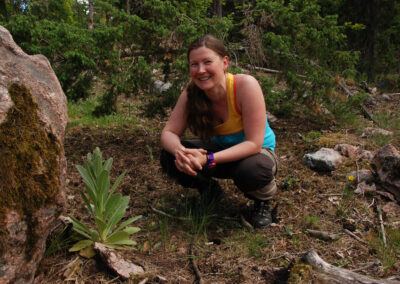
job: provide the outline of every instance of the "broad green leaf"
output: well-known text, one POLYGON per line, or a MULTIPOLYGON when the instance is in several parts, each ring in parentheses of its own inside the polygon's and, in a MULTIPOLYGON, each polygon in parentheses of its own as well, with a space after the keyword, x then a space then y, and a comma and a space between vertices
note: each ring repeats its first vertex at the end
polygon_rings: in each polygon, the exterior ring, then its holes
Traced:
POLYGON ((88 259, 89 259, 95 256, 96 254, 95 250, 94 250, 93 246, 89 246, 85 248, 81 250, 80 249, 79 255, 88 259))
POLYGON ((83 199, 86 206, 92 215, 93 216, 95 216, 94 212, 90 203, 85 194, 81 191, 80 190, 80 194, 82 198, 83 199))
POLYGON ((129 245, 133 246, 137 245, 137 242, 133 240, 128 239, 124 239, 124 240, 109 242, 110 243, 116 245, 129 245))
POLYGON ((73 227, 79 228, 81 230, 85 232, 90 235, 91 231, 89 227, 88 227, 82 223, 77 219, 75 217, 71 217, 72 223, 73 223, 73 227))
POLYGON ((113 233, 107 238, 106 243, 113 243, 124 240, 128 240, 129 238, 129 234, 127 232, 121 231, 113 233))
POLYGON ((86 169, 81 166, 78 165, 76 166, 78 170, 84 181, 84 182, 88 187, 90 189, 96 194, 96 186, 93 181, 89 173, 86 169))
POLYGON ((91 240, 96 241, 94 242, 99 242, 101 241, 99 233, 95 230, 91 229, 91 240))
POLYGON ((118 204, 118 205, 112 214, 110 215, 107 226, 107 229, 110 230, 117 224, 119 223, 124 216, 125 214, 126 208, 129 203, 129 197, 127 196, 123 196, 125 197, 122 197, 118 204))
POLYGON ((107 201, 105 205, 104 219, 106 219, 113 213, 115 209, 118 205, 122 197, 123 196, 119 193, 117 194, 113 194, 107 201))
POLYGON ((109 172, 105 170, 102 170, 99 176, 97 181, 97 185, 99 192, 98 196, 99 200, 99 203, 103 210, 104 210, 104 204, 106 200, 105 200, 107 196, 106 195, 108 191, 110 183, 109 178, 109 172))
POLYGON ((97 216, 95 219, 98 229, 100 233, 100 237, 102 241, 103 240, 105 239, 107 235, 106 234, 106 227, 107 227, 104 221, 100 219, 97 216))
POLYGON ((103 168, 109 172, 110 172, 111 167, 113 163, 113 159, 111 158, 109 158, 105 163, 103 167, 103 168))
POLYGON ((134 234, 140 231, 140 228, 138 227, 126 227, 123 231, 127 232, 129 235, 134 234))
POLYGON ((126 173, 126 171, 124 171, 117 179, 113 186, 112 187, 109 194, 111 195, 111 193, 112 195, 122 180, 126 173))
POLYGON ((74 226, 73 229, 75 232, 88 239, 92 239, 91 235, 89 234, 91 233, 88 233, 74 226))
POLYGON ((129 219, 123 222, 115 231, 119 231, 123 229, 127 226, 133 222, 134 222, 143 216, 140 215, 138 216, 136 216, 129 219))
POLYGON ((90 246, 94 243, 92 240, 82 240, 80 241, 79 241, 72 246, 69 250, 71 252, 79 251, 90 246))
POLYGON ((99 149, 100 148, 96 148, 94 152, 94 158, 93 165, 92 165, 94 169, 95 177, 98 178, 101 172, 102 168, 102 155, 99 149))

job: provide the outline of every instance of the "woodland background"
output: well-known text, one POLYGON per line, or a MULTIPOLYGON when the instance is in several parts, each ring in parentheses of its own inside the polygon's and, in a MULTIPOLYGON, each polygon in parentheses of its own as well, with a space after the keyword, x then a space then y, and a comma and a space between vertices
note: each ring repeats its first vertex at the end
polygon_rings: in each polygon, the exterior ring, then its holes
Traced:
POLYGON ((200 0, 178 1, 142 0, 0 0, 0 23, 10 31, 17 43, 29 54, 43 54, 49 59, 70 102, 88 99, 93 92, 94 82, 102 81, 101 92, 96 91, 94 115, 100 116, 117 111, 115 102, 120 95, 131 96, 144 95, 143 99, 148 101, 145 114, 150 117, 164 113, 165 108, 173 105, 182 88, 188 80, 185 52, 188 45, 194 38, 209 32, 223 40, 229 48, 232 73, 241 72, 245 69, 264 68, 276 70, 278 75, 273 78, 259 77, 269 110, 278 115, 291 115, 299 104, 318 116, 322 109, 328 109, 333 116, 340 117, 365 99, 362 92, 344 104, 340 97, 331 95, 334 87, 341 81, 374 84, 389 90, 399 88, 400 81, 400 2, 393 0, 298 0, 290 1, 200 0), (170 82, 172 86, 165 95, 155 95, 152 91, 152 84, 162 72, 161 80, 170 82), (284 81, 286 88, 277 92, 271 92, 277 81, 284 81))

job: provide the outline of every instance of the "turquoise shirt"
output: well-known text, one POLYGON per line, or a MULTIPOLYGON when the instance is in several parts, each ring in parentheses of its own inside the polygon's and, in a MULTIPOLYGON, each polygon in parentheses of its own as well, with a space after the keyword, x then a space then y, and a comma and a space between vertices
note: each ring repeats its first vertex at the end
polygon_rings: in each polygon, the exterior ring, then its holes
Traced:
MULTIPOLYGON (((234 134, 224 135, 217 135, 213 136, 212 140, 219 146, 225 149, 240 143, 246 141, 246 138, 243 130, 239 132, 234 134)), ((262 146, 263 148, 267 147, 273 151, 274 151, 276 143, 275 135, 273 131, 270 127, 267 118, 266 119, 266 126, 263 145, 262 146)))

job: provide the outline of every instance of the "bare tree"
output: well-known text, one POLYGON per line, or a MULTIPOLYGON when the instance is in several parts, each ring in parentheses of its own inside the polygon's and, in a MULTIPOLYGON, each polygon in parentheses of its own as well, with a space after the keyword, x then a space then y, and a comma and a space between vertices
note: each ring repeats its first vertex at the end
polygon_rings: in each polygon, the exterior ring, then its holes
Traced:
POLYGON ((89 19, 88 28, 89 30, 93 30, 94 26, 94 9, 93 0, 88 0, 89 6, 89 19))
POLYGON ((126 12, 129 16, 130 12, 131 0, 126 0, 126 12))

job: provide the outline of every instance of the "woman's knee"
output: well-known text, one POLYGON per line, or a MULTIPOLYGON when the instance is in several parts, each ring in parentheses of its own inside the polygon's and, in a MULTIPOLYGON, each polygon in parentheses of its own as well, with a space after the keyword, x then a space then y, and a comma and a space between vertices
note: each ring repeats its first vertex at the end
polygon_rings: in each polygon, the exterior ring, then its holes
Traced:
POLYGON ((242 191, 247 192, 257 190, 266 186, 270 184, 274 180, 276 172, 276 161, 271 157, 260 153, 249 157, 240 162, 238 166, 235 171, 234 178, 235 183, 242 191))

